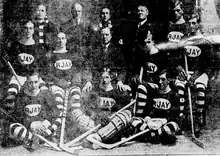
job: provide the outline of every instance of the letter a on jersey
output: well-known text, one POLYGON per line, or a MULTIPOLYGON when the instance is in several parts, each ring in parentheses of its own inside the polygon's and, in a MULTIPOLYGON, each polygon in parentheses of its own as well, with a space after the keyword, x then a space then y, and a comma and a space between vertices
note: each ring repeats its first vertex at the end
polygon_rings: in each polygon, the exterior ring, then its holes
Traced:
POLYGON ((177 31, 173 31, 169 33, 168 36, 167 35, 169 41, 174 42, 179 42, 182 38, 184 35, 183 33, 177 31))
POLYGON ((195 46, 188 46, 184 47, 188 56, 191 57, 196 57, 200 55, 201 53, 201 49, 199 47, 195 46))
POLYGON ((34 60, 34 56, 31 55, 26 53, 21 53, 18 55, 19 61, 23 64, 24 64, 28 65, 34 62, 35 58, 34 60))
POLYGON ((171 104, 167 99, 161 98, 155 98, 157 99, 153 99, 153 107, 157 109, 167 110, 171 108, 171 104))
POLYGON ((54 65, 57 69, 62 70, 69 70, 72 66, 72 61, 68 59, 62 59, 57 61, 56 61, 54 65))
POLYGON ((147 72, 150 73, 155 73, 156 72, 158 68, 157 67, 154 63, 148 62, 147 65, 148 67, 147 72))
POLYGON ((100 97, 100 106, 98 107, 103 108, 111 109, 116 103, 116 101, 114 99, 106 97, 100 97))
POLYGON ((25 106, 24 110, 26 114, 26 115, 31 116, 36 116, 40 113, 41 109, 41 105, 39 104, 33 104, 25 106))

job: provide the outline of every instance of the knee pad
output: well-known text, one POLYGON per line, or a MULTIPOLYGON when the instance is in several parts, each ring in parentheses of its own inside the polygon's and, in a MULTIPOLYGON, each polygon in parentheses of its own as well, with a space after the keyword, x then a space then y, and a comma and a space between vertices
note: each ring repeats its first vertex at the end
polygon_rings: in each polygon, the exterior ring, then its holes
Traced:
POLYGON ((196 83, 196 91, 197 93, 196 104, 198 108, 203 108, 205 104, 205 85, 201 83, 196 83))
POLYGON ((148 97, 147 92, 147 87, 143 85, 139 85, 137 91, 137 101, 134 108, 136 109, 134 110, 135 116, 140 117, 144 116, 144 112, 146 108, 147 100, 147 95, 148 97))
POLYGON ((81 91, 79 87, 72 87, 70 90, 70 94, 69 94, 71 98, 71 107, 79 107, 77 108, 81 107, 81 103, 80 105, 81 99, 81 91))
POLYGON ((9 134, 10 137, 13 138, 20 140, 29 139, 31 139, 33 136, 33 134, 25 128, 22 124, 18 123, 14 123, 10 125, 9 134))

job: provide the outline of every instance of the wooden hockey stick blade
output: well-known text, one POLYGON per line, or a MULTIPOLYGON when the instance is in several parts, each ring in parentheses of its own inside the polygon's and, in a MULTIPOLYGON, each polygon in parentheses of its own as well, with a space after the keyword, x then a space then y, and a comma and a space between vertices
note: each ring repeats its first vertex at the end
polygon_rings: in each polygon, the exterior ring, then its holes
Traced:
POLYGON ((83 149, 83 147, 81 146, 77 146, 69 148, 67 147, 61 146, 63 147, 60 147, 62 150, 70 154, 77 154, 78 152, 76 151, 83 149))
POLYGON ((196 138, 195 137, 191 137, 191 141, 201 148, 205 149, 204 148, 204 144, 196 138))
POLYGON ((71 145, 76 143, 83 139, 93 132, 94 131, 101 127, 101 124, 100 124, 95 127, 84 133, 78 137, 71 141, 65 144, 64 143, 64 147, 66 147, 71 146, 71 145))
MULTIPOLYGON (((72 145, 73 144, 74 144, 85 138, 90 134, 96 130, 101 127, 101 124, 100 124, 95 127, 84 133, 71 141, 63 145, 63 146, 67 147, 72 145)), ((128 104, 115 113, 113 114, 109 117, 110 119, 114 117, 115 115, 131 106, 132 105, 137 101, 135 100, 132 101, 128 104)))
POLYGON ((112 144, 106 144, 99 141, 95 139, 91 136, 88 136, 86 139, 91 142, 98 145, 99 146, 107 149, 111 149, 120 145, 124 144, 124 143, 129 141, 148 132, 149 132, 149 129, 147 129, 145 130, 140 132, 124 140, 122 140, 116 143, 112 144))
POLYGON ((50 145, 50 146, 58 151, 62 151, 61 150, 56 143, 51 142, 46 139, 42 136, 38 134, 34 133, 33 134, 41 140, 45 142, 46 144, 50 145))

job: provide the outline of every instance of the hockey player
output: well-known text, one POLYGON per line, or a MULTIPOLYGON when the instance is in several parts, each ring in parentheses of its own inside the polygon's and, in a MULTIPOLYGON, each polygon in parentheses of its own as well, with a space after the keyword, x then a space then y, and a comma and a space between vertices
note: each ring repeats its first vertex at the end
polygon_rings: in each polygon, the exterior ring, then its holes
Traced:
POLYGON ((131 91, 130 87, 127 85, 123 86, 127 89, 124 91, 119 91, 114 83, 112 83, 113 81, 116 77, 116 75, 112 74, 110 70, 111 69, 108 69, 104 68, 104 71, 101 75, 101 80, 99 86, 96 90, 100 98, 100 105, 97 107, 100 108, 103 110, 116 111, 130 102, 130 98, 131 98, 128 92, 129 91, 131 91))
POLYGON ((45 5, 41 3, 39 3, 36 8, 34 16, 35 16, 35 22, 34 20, 35 30, 35 34, 39 40, 35 41, 47 49, 52 47, 53 38, 55 37, 58 31, 57 30, 57 26, 56 28, 55 24, 50 21, 49 20, 47 16, 47 9, 45 5))
POLYGON ((134 114, 127 110, 121 112, 114 117, 106 126, 102 128, 96 133, 90 135, 95 139, 106 144, 110 144, 121 139, 121 137, 128 136, 146 129, 146 128, 150 128, 150 133, 145 134, 138 139, 142 141, 150 141, 155 142, 156 137, 161 143, 168 144, 175 144, 176 139, 174 134, 179 130, 178 123, 177 125, 179 110, 179 99, 178 95, 169 87, 170 76, 166 70, 159 73, 159 88, 155 89, 155 93, 151 102, 148 98, 149 93, 148 86, 143 84, 138 86, 137 98, 138 102, 140 102, 146 107, 138 108, 136 104, 134 114), (147 108, 145 103, 152 106, 147 108), (150 110, 145 111, 145 110, 150 108, 150 110))
MULTIPOLYGON (((184 8, 183 4, 180 0, 176 0, 173 3, 171 11, 172 18, 169 24, 168 33, 167 37, 169 42, 178 42, 186 36, 187 32, 187 24, 184 18, 184 8)), ((182 67, 178 64, 180 57, 184 50, 182 49, 184 48, 180 49, 171 50, 168 52, 169 62, 170 62, 170 66, 175 67, 176 67, 176 70, 174 70, 173 75, 172 73, 174 80, 176 76, 177 77, 178 73, 182 72, 182 67)), ((185 103, 185 84, 181 78, 178 78, 174 81, 173 80, 173 85, 176 86, 180 99, 181 106, 180 108, 182 112, 184 111, 185 103)), ((183 115, 183 114, 184 113, 180 114, 183 115)))
MULTIPOLYGON (((205 101, 206 95, 206 90, 208 83, 208 82, 212 77, 214 75, 215 61, 215 55, 213 51, 213 46, 211 45, 199 45, 197 46, 185 46, 185 54, 182 54, 182 65, 181 65, 183 68, 186 62, 188 65, 189 75, 190 73, 189 78, 187 83, 191 86, 192 91, 195 91, 196 95, 195 104, 196 112, 195 110, 196 122, 196 132, 200 132, 199 131, 205 124, 205 113, 206 105, 205 101), (188 56, 187 57, 187 62, 184 61, 184 55, 188 56)), ((200 31, 200 19, 199 15, 195 13, 191 15, 188 21, 188 37, 198 36, 202 35, 200 31)), ((184 74, 185 72, 186 71, 181 72, 184 74)))
MULTIPOLYGON (((22 30, 21 36, 19 40, 12 43, 10 48, 6 56, 7 61, 11 62, 12 66, 17 74, 17 79, 14 74, 9 82, 9 87, 7 93, 7 95, 5 100, 6 106, 5 106, 7 110, 11 108, 13 111, 13 107, 9 106, 10 104, 8 103, 14 103, 14 101, 21 88, 25 83, 27 79, 27 74, 28 74, 30 67, 31 69, 33 65, 34 66, 41 68, 40 66, 39 57, 44 52, 38 45, 35 41, 34 35, 34 24, 29 20, 25 20, 21 26, 22 30)), ((45 82, 40 78, 41 85, 41 89, 46 89, 45 86, 45 82)))
POLYGON ((24 142, 26 147, 31 148, 33 141, 36 141, 36 139, 33 133, 33 132, 41 135, 46 137, 51 136, 55 133, 57 129, 61 122, 61 120, 59 117, 60 112, 59 111, 56 105, 54 105, 53 98, 49 90, 43 90, 45 91, 40 90, 39 86, 40 82, 40 78, 39 73, 34 70, 33 70, 27 78, 27 87, 22 89, 18 96, 16 108, 13 114, 13 118, 17 119, 17 122, 13 121, 10 125, 9 130, 9 137, 24 142))
POLYGON ((66 49, 66 45, 67 41, 66 35, 61 32, 57 34, 57 43, 54 51, 47 54, 48 58, 48 63, 47 78, 47 82, 51 84, 50 88, 52 92, 55 97, 55 101, 60 109, 64 110, 64 103, 65 93, 68 89, 69 94, 68 101, 68 105, 66 106, 71 113, 70 118, 73 120, 84 130, 90 129, 94 126, 94 122, 89 117, 84 114, 81 108, 81 87, 83 91, 91 91, 91 77, 81 65, 83 61, 82 56, 75 55, 66 49), (82 81, 85 76, 85 82, 82 81))

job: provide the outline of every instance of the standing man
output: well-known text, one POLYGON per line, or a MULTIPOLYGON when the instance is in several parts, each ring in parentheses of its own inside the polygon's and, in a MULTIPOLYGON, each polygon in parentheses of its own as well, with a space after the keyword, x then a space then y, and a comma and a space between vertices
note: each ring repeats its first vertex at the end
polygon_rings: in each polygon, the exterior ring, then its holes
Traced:
POLYGON ((134 34, 133 49, 132 54, 133 60, 132 65, 134 66, 134 70, 135 71, 131 72, 139 75, 141 66, 143 66, 144 62, 146 62, 146 54, 145 49, 144 51, 147 42, 153 40, 154 37, 151 25, 148 20, 149 11, 146 4, 144 3, 142 3, 138 5, 137 10, 137 18, 136 29, 134 30, 134 34))
POLYGON ((66 22, 60 25, 60 31, 66 33, 64 34, 69 34, 69 40, 71 44, 70 47, 71 49, 72 44, 73 44, 80 47, 89 45, 90 43, 90 37, 89 37, 91 32, 89 31, 91 30, 90 21, 84 16, 83 15, 83 8, 81 4, 77 3, 73 3, 71 8, 71 12, 72 18, 66 22))
POLYGON ((53 39, 57 33, 57 27, 50 21, 49 20, 47 16, 47 9, 45 5, 40 3, 40 4, 37 5, 35 12, 35 23, 34 21, 35 29, 35 34, 38 38, 37 43, 38 43, 44 46, 48 49, 49 48, 51 48, 53 40, 53 39))

